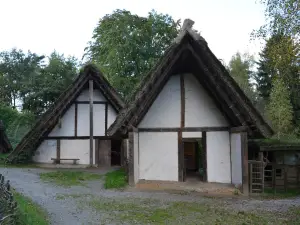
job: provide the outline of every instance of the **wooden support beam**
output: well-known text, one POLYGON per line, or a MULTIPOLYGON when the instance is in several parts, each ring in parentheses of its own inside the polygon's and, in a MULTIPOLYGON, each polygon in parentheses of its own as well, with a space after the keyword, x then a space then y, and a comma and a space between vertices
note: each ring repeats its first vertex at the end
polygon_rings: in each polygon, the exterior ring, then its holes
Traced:
POLYGON ((61 141, 59 140, 57 140, 56 155, 56 159, 58 160, 57 163, 60 163, 60 157, 61 145, 61 141))
POLYGON ((128 182, 130 186, 134 186, 135 185, 134 176, 134 136, 133 132, 129 132, 128 135, 129 142, 129 146, 128 151, 129 151, 128 166, 128 182))
POLYGON ((99 139, 95 139, 95 164, 98 165, 99 165, 99 139))
POLYGON ((78 132, 77 131, 78 127, 77 129, 78 125, 78 105, 79 104, 75 103, 75 112, 74 127, 74 136, 76 137, 78 132))
POLYGON ((228 131, 229 129, 229 127, 182 127, 184 128, 179 127, 177 128, 138 128, 138 132, 176 132, 180 131, 185 132, 199 132, 208 131, 206 132, 213 131, 228 131))
POLYGON ((202 158, 204 173, 204 177, 203 179, 206 183, 208 178, 207 173, 207 134, 205 130, 203 133, 202 131, 202 149, 203 151, 202 158))
POLYGON ((247 132, 248 131, 248 127, 246 126, 240 126, 238 127, 234 127, 230 128, 230 132, 233 133, 247 132))
POLYGON ((181 100, 181 115, 180 128, 184 128, 185 126, 185 94, 184 79, 184 75, 182 74, 180 74, 180 84, 181 100))
POLYGON ((90 164, 92 167, 93 163, 93 80, 89 80, 89 97, 90 111, 89 109, 90 113, 90 164))
POLYGON ((248 139, 247 134, 248 133, 244 132, 242 133, 241 134, 241 143, 242 167, 242 182, 243 194, 248 195, 249 195, 249 179, 248 162, 248 139))
POLYGON ((108 122, 108 105, 106 102, 105 107, 105 136, 107 136, 108 122))
MULTIPOLYGON (((74 103, 79 104, 90 104, 90 101, 74 101, 74 103)), ((93 101, 93 104, 104 104, 104 105, 108 103, 107 101, 93 101)))
POLYGON ((179 182, 183 182, 184 180, 184 149, 182 137, 182 132, 180 131, 178 131, 178 180, 179 182))

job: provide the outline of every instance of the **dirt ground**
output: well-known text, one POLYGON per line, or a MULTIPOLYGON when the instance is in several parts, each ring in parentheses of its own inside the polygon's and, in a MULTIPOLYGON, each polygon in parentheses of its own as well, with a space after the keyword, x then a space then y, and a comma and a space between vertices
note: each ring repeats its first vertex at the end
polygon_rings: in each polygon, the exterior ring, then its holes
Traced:
MULTIPOLYGON (((56 225, 99 224, 211 224, 298 224, 295 218, 295 212, 289 219, 290 212, 295 207, 300 207, 300 198, 269 200, 248 199, 235 197, 219 198, 201 196, 194 193, 188 193, 176 194, 167 192, 149 191, 143 191, 134 189, 114 190, 107 190, 103 188, 104 180, 89 181, 83 186, 74 186, 66 188, 47 182, 40 181, 39 173, 50 172, 48 170, 37 168, 32 169, 14 168, 0 168, 0 173, 10 180, 12 186, 19 192, 29 197, 48 212, 51 223, 56 225), (195 223, 192 221, 199 221, 195 223)), ((104 174, 109 170, 97 170, 97 173, 104 174)))

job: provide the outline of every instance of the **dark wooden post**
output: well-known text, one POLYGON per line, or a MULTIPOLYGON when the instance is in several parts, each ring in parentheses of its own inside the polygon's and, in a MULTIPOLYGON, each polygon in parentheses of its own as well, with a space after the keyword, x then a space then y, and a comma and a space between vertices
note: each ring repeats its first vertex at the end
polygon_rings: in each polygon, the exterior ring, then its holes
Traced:
POLYGON ((182 133, 180 130, 178 133, 178 180, 179 182, 183 182, 184 180, 184 152, 182 138, 182 133))
POLYGON ((56 155, 56 160, 57 158, 56 163, 58 163, 59 165, 60 161, 60 156, 61 144, 61 140, 59 139, 57 139, 57 145, 56 152, 57 150, 56 155))
POLYGON ((134 176, 134 136, 133 132, 129 132, 128 135, 129 143, 128 152, 129 150, 128 167, 128 179, 129 185, 133 186, 135 185, 134 176))
POLYGON ((185 126, 185 94, 184 79, 184 75, 182 74, 180 74, 180 83, 181 101, 181 109, 180 126, 180 130, 178 133, 178 181, 181 182, 185 181, 185 169, 184 150, 184 144, 182 138, 182 131, 185 126))
POLYGON ((250 192, 249 190, 250 194, 252 193, 252 189, 253 185, 252 187, 253 179, 253 175, 252 177, 253 173, 253 165, 251 162, 249 165, 250 168, 249 173, 250 174, 249 179, 249 184, 250 192))
POLYGON ((107 136, 108 122, 108 104, 106 101, 105 106, 105 136, 107 136))
POLYGON ((208 177, 207 174, 207 134, 204 130, 204 132, 202 132, 202 158, 204 173, 203 181, 207 182, 208 177))
POLYGON ((241 144, 242 162, 242 180, 243 192, 245 195, 249 195, 249 179, 248 162, 248 143, 247 132, 242 132, 241 135, 241 144))
POLYGON ((286 164, 284 167, 284 189, 286 193, 288 189, 288 167, 286 164))
POLYGON ((93 163, 93 80, 89 80, 89 97, 90 113, 90 164, 92 167, 93 163))
POLYGON ((78 119, 77 120, 78 116, 78 105, 75 101, 75 112, 74 127, 74 136, 77 137, 77 133, 78 119))

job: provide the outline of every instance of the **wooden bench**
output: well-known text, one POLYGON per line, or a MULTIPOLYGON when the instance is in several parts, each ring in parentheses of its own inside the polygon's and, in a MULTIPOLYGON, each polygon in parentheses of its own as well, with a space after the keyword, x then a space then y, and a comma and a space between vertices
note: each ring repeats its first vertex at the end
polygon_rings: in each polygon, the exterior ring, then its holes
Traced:
POLYGON ((58 159, 56 158, 52 158, 50 159, 54 161, 54 163, 59 164, 60 164, 60 161, 63 160, 73 160, 73 164, 76 164, 77 161, 81 159, 76 159, 62 158, 58 159))

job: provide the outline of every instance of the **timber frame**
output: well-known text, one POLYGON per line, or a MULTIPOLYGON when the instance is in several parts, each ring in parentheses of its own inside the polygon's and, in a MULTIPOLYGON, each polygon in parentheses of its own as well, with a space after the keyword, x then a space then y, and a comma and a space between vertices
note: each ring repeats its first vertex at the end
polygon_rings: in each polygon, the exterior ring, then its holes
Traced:
MULTIPOLYGON (((249 99, 244 93, 222 64, 210 50, 205 39, 192 29, 193 21, 188 19, 184 21, 182 30, 171 46, 167 49, 164 55, 157 64, 142 81, 135 94, 132 98, 119 114, 114 122, 108 129, 108 135, 115 135, 120 137, 127 134, 131 126, 137 127, 170 77, 174 74, 192 73, 207 92, 228 121, 231 127, 243 127, 239 129, 246 130, 250 137, 261 138, 273 136, 273 131, 253 105, 249 99)), ((182 76, 181 77, 181 86, 184 86, 182 76)), ((181 118, 181 129, 184 122, 181 118)), ((183 111, 180 118, 184 117, 183 111)))
MULTIPOLYGON (((92 82, 93 84, 93 89, 99 89, 107 101, 92 101, 92 103, 99 104, 106 104, 106 112, 108 103, 110 103, 114 110, 118 113, 124 106, 123 101, 119 95, 109 83, 101 71, 98 70, 94 65, 88 64, 82 68, 80 73, 73 82, 60 96, 57 100, 41 117, 34 126, 25 136, 10 155, 8 156, 8 160, 11 161, 19 154, 23 152, 30 152, 35 150, 45 138, 51 139, 48 135, 55 126, 60 119, 70 107, 73 103, 75 106, 75 118, 77 122, 78 105, 81 104, 91 104, 91 101, 76 101, 77 98, 84 89, 89 89, 89 83, 92 82)), ((75 121, 75 128, 74 137, 56 137, 56 139, 85 139, 85 137, 78 136, 77 123, 75 121)), ((107 126, 107 120, 106 122, 106 128, 107 126)), ((109 139, 107 136, 105 139, 109 139)))

